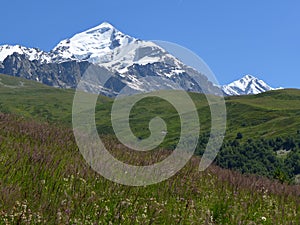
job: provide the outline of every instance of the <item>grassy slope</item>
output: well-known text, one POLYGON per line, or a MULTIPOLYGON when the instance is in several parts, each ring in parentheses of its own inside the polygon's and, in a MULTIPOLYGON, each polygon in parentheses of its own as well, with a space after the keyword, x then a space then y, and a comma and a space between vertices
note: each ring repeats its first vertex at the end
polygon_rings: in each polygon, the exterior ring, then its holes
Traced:
MULTIPOLYGON (((72 135, 72 131, 65 127, 71 125, 71 109, 74 91, 56 89, 26 80, 0 75, 0 111, 15 114, 19 116, 1 115, 0 122, 0 223, 30 224, 92 224, 99 221, 104 223, 145 224, 155 223, 164 224, 250 224, 299 224, 299 186, 287 186, 267 179, 245 176, 213 166, 201 173, 196 170, 200 159, 195 156, 182 171, 172 178, 159 184, 139 188, 117 185, 96 174, 86 165, 78 151, 72 135), (46 121, 64 125, 60 126, 44 124, 38 121, 46 121), (28 122, 29 117, 35 120, 28 122)), ((300 94, 299 90, 282 90, 255 96, 231 97, 227 99, 228 121, 229 125, 227 136, 234 138, 238 131, 242 131, 244 136, 259 137, 263 134, 268 136, 294 133, 299 125, 297 118, 300 94)), ((136 106, 132 113, 133 128, 140 136, 147 135, 147 130, 140 131, 152 116, 160 111, 171 126, 171 138, 176 135, 179 125, 176 121, 176 111, 168 104, 156 99, 148 99, 136 106), (148 118, 144 118, 143 110, 148 112, 151 108, 148 118)), ((162 151, 153 155, 134 155, 108 138, 106 144, 118 158, 124 161, 140 164, 158 161, 167 156, 170 152, 162 151)), ((105 97, 99 97, 99 103, 96 108, 100 130, 110 130, 109 113, 112 101, 105 97)), ((209 113, 204 95, 191 94, 199 110, 200 121, 209 129, 207 117, 209 113)))
MULTIPOLYGON (((29 118, 34 118, 43 121, 58 123, 63 123, 70 126, 71 124, 71 113, 74 90, 67 90, 50 87, 42 84, 24 79, 4 75, 0 75, 0 110, 1 112, 17 114, 29 118)), ((103 102, 110 101, 107 97, 99 97, 99 101, 103 102)))
POLYGON ((300 111, 300 90, 296 89, 286 89, 280 90, 272 91, 258 95, 235 97, 228 97, 226 102, 228 111, 229 127, 233 129, 237 129, 243 133, 250 137, 268 137, 281 136, 294 135, 300 127, 300 121, 299 117, 300 111))
MULTIPOLYGON (((72 131, 66 128, 30 121, 9 115, 0 114, 0 138, 1 142, 0 161, 0 224, 166 224, 298 224, 300 219, 299 186, 290 186, 254 176, 244 176, 231 171, 212 166, 204 172, 197 171, 200 159, 196 156, 175 176, 161 183, 145 187, 132 187, 119 185, 109 181, 94 172, 88 167, 79 153, 72 135, 72 131)), ((162 150, 156 154, 133 154, 110 139, 105 139, 106 146, 120 159, 137 165, 141 165, 156 162, 167 156, 170 152, 162 150)))
MULTIPOLYGON (((268 92, 260 95, 231 97, 226 97, 227 115, 227 124, 226 139, 235 139, 237 132, 241 132, 247 141, 248 138, 274 137, 281 136, 295 135, 300 126, 300 90, 292 89, 287 89, 268 92)), ((34 82, 4 75, 0 75, 0 111, 24 116, 30 118, 35 118, 41 121, 45 121, 57 123, 62 123, 71 126, 71 112, 74 90, 63 90, 50 87, 34 82)), ((157 99, 146 99, 135 105, 131 115, 132 129, 138 136, 145 137, 149 134, 147 129, 149 120, 155 116, 161 116, 167 121, 170 139, 168 143, 172 143, 171 138, 175 139, 180 129, 180 125, 178 121, 178 116, 175 109, 165 101, 157 99)), ((110 109, 112 104, 112 100, 106 97, 100 96, 96 108, 96 118, 100 133, 112 133, 110 118, 110 109)), ((210 112, 205 96, 200 94, 190 93, 191 96, 198 108, 202 131, 209 131, 210 126, 210 122, 209 118, 210 112)))

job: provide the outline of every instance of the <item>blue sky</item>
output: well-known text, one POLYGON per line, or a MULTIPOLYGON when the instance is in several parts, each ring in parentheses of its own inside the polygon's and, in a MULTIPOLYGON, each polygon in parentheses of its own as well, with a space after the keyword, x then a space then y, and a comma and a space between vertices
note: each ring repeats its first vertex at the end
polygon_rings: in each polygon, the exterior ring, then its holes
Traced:
POLYGON ((42 1, 32 0, 22 1, 1 1, 1 16, 0 25, 1 29, 0 44, 19 44, 31 47, 37 47, 43 50, 50 50, 62 39, 69 37, 78 32, 97 25, 104 21, 109 22, 123 32, 132 36, 147 40, 161 40, 173 42, 188 48, 200 56, 210 67, 221 84, 228 83, 246 74, 251 74, 264 80, 272 86, 295 87, 300 88, 300 1, 296 0, 279 1, 275 0, 260 1, 256 0, 249 1, 231 0, 226 1, 206 0, 158 0, 144 1, 140 0, 114 1, 89 0, 85 1, 67 1, 60 0, 42 1))

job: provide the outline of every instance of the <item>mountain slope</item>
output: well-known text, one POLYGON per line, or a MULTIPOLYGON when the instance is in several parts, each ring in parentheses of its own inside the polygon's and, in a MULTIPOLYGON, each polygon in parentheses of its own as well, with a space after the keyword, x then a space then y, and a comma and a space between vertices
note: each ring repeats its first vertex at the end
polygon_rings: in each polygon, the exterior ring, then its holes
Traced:
MULTIPOLYGON (((92 84, 93 91, 110 96, 117 95, 123 86, 127 85, 132 92, 146 92, 163 89, 181 89, 194 92, 198 92, 214 94, 221 93, 218 87, 211 83, 205 75, 184 64, 178 59, 156 44, 152 42, 137 39, 124 34, 108 23, 103 23, 98 26, 77 34, 70 38, 62 41, 49 53, 41 52, 32 55, 35 50, 29 49, 25 51, 23 47, 11 47, 9 52, 3 50, 7 48, 2 47, 2 62, 0 65, 0 73, 2 73, 34 80, 50 85, 66 88, 67 87, 75 88, 79 80, 84 74, 84 70, 74 74, 64 66, 71 63, 76 65, 85 62, 100 67, 96 70, 102 71, 105 70, 107 75, 111 77, 109 84, 102 83, 92 84)), ((95 75, 100 77, 103 76, 100 72, 95 75)))
POLYGON ((259 79, 255 77, 250 75, 246 75, 240 79, 231 83, 227 85, 223 85, 222 88, 223 92, 227 95, 242 95, 257 94, 272 90, 276 90, 275 89, 266 84, 263 80, 259 80, 259 79))

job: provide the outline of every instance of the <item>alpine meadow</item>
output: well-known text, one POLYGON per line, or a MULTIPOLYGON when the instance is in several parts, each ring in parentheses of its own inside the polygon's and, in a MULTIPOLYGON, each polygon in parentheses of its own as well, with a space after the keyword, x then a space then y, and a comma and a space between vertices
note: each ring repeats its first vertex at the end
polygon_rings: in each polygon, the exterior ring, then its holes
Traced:
MULTIPOLYGON (((228 112, 228 127, 224 143, 215 163, 203 172, 198 172, 199 156, 195 155, 183 169, 173 177, 161 183, 144 187, 133 187, 120 185, 107 180, 95 172, 87 165, 79 152, 71 128, 72 103, 74 91, 54 88, 23 79, 1 74, 1 165, 1 216, 3 224, 93 224, 97 223, 126 224, 150 224, 154 223, 167 224, 181 223, 186 224, 246 224, 250 223, 263 224, 296 224, 299 220, 299 185, 296 185, 299 172, 299 122, 296 118, 299 111, 300 90, 277 90, 257 95, 230 97, 225 98, 228 112)), ((166 158, 176 143, 179 123, 175 110, 168 103, 161 100, 148 98, 142 101, 133 108, 131 113, 132 129, 137 136, 144 137, 148 135, 147 130, 142 129, 152 115, 159 115, 168 122, 168 135, 160 147, 153 152, 135 152, 119 144, 112 131, 110 121, 110 111, 113 100, 103 96, 99 96, 96 108, 96 121, 99 132, 105 141, 105 144, 112 154, 123 161, 137 165, 148 165, 166 158), (149 111, 148 117, 143 116, 143 111, 149 111)), ((190 93, 199 111, 202 129, 196 154, 200 155, 207 140, 207 133, 209 129, 209 109, 203 94, 190 93)))

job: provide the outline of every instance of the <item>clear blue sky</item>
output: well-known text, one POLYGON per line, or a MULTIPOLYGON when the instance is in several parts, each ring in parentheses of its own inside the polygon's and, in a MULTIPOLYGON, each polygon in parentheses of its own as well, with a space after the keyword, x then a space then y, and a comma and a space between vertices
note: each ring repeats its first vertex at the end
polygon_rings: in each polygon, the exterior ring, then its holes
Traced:
POLYGON ((56 0, 47 1, 35 0, 13 0, 1 2, 1 16, 0 25, 1 29, 0 44, 19 44, 31 47, 37 47, 43 50, 50 50, 62 39, 69 37, 78 32, 99 24, 104 21, 109 22, 123 32, 135 37, 147 40, 163 40, 177 43, 190 49, 200 56, 212 69, 221 84, 228 83, 246 74, 251 74, 264 80, 272 86, 295 87, 300 87, 300 1, 296 0, 253 0, 249 1, 233 0, 224 1, 208 0, 153 0, 149 1, 137 0, 116 1, 110 0, 103 1, 99 0, 76 1, 56 0))

